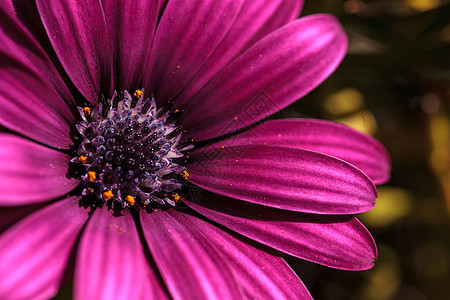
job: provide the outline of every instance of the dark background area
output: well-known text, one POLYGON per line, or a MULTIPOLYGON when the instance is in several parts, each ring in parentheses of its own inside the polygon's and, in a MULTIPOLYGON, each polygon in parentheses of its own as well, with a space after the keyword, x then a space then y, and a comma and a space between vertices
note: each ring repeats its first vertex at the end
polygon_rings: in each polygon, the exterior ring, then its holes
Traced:
POLYGON ((309 117, 327 119, 344 123, 374 136, 384 144, 391 155, 393 163, 392 180, 379 188, 379 196, 375 208, 359 217, 372 233, 378 245, 379 254, 374 269, 362 272, 350 272, 332 269, 288 257, 286 258, 305 283, 315 299, 366 299, 370 300, 407 299, 450 299, 450 228, 449 224, 450 196, 450 1, 429 0, 363 1, 311 0, 306 2, 302 15, 325 12, 333 14, 339 18, 349 36, 349 47, 348 54, 336 73, 317 89, 306 97, 283 111, 280 117, 309 117))

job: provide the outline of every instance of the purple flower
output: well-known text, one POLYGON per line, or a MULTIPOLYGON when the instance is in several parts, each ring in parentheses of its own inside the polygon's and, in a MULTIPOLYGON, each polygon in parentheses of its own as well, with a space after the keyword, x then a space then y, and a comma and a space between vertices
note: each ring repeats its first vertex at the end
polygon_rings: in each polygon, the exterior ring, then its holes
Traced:
POLYGON ((3 232, 0 238, 0 299, 50 298, 56 294, 65 277, 73 278, 75 299, 139 299, 144 298, 207 299, 305 299, 311 297, 302 282, 279 255, 279 251, 330 267, 348 270, 363 270, 371 267, 376 256, 376 245, 365 227, 351 215, 369 210, 374 205, 376 190, 374 185, 388 180, 390 169, 389 157, 383 147, 373 139, 339 124, 309 119, 269 121, 254 125, 308 93, 329 76, 344 57, 347 38, 334 16, 314 15, 295 20, 303 3, 298 0, 225 0, 219 1, 197 0, 128 0, 124 1, 98 0, 45 0, 25 1, 5 0, 0 2, 0 124, 6 128, 0 135, 0 200, 3 232))

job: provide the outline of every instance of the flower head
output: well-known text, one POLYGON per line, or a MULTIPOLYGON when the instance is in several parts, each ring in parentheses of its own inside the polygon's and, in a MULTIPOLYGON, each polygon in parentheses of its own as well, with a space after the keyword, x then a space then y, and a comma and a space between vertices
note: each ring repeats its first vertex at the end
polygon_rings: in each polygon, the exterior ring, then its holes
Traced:
POLYGON ((49 298, 56 294, 65 275, 73 275, 75 298, 162 299, 242 298, 305 299, 311 297, 302 282, 279 255, 279 251, 334 268, 357 270, 370 268, 376 256, 376 247, 368 231, 351 215, 371 209, 376 197, 375 183, 383 183, 389 178, 390 164, 388 154, 377 141, 341 125, 323 121, 306 119, 259 122, 305 95, 329 76, 343 58, 346 48, 346 36, 334 16, 314 15, 295 20, 303 2, 298 0, 189 0, 128 0, 124 1, 90 0, 37 0, 32 3, 8 0, 0 2, 0 125, 8 130, 0 134, 0 201, 4 232, 0 236, 0 298, 49 298))

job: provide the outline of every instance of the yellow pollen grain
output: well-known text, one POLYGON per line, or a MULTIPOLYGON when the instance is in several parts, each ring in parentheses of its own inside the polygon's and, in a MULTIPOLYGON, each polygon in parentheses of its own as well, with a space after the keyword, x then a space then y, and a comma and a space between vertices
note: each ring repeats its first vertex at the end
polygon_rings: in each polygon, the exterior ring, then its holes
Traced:
POLYGON ((176 193, 174 194, 172 194, 172 196, 175 202, 179 201, 180 200, 180 196, 176 193))
POLYGON ((125 199, 132 207, 135 203, 135 197, 134 197, 130 195, 128 195, 125 199))
POLYGON ((186 180, 189 176, 189 173, 185 170, 179 174, 186 180))
POLYGON ((88 173, 89 181, 92 182, 96 179, 96 175, 95 171, 88 171, 88 173))
POLYGON ((83 155, 81 155, 78 159, 81 164, 85 164, 87 160, 87 156, 83 155))
POLYGON ((110 190, 103 192, 103 197, 109 200, 110 199, 114 196, 114 195, 111 190, 110 190))
POLYGON ((83 110, 85 114, 86 115, 90 115, 91 113, 91 108, 89 107, 84 107, 83 110))
POLYGON ((235 115, 234 120, 237 120, 239 118, 236 116, 235 115))
POLYGON ((134 93, 134 95, 135 97, 140 98, 143 94, 144 93, 140 90, 136 90, 134 93))
POLYGON ((177 65, 176 68, 179 69, 180 69, 180 65, 177 65))

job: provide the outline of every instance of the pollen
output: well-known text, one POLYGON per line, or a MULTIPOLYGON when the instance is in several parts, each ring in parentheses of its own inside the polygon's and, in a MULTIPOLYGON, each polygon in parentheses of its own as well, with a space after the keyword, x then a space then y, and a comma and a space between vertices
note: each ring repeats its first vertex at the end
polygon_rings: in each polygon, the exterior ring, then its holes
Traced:
POLYGON ((81 164, 85 164, 87 161, 87 156, 83 155, 80 155, 78 159, 81 164))
POLYGON ((114 196, 113 192, 110 190, 103 192, 103 196, 104 198, 109 200, 110 199, 114 196))
POLYGON ((140 98, 143 94, 143 92, 142 91, 138 89, 138 90, 135 91, 134 94, 135 97, 140 98))
POLYGON ((135 197, 134 197, 130 195, 128 195, 125 199, 132 207, 135 203, 135 197))
POLYGON ((172 197, 174 200, 176 202, 180 200, 180 198, 179 194, 175 193, 176 194, 172 194, 172 197))
POLYGON ((96 172, 94 171, 88 171, 87 174, 88 172, 89 181, 92 182, 96 179, 97 175, 96 177, 96 172))
POLYGON ((89 107, 84 107, 83 110, 85 114, 86 115, 90 115, 91 113, 91 108, 89 107))
POLYGON ((183 177, 183 179, 187 180, 188 176, 189 178, 189 174, 185 169, 184 171, 179 174, 183 177))

